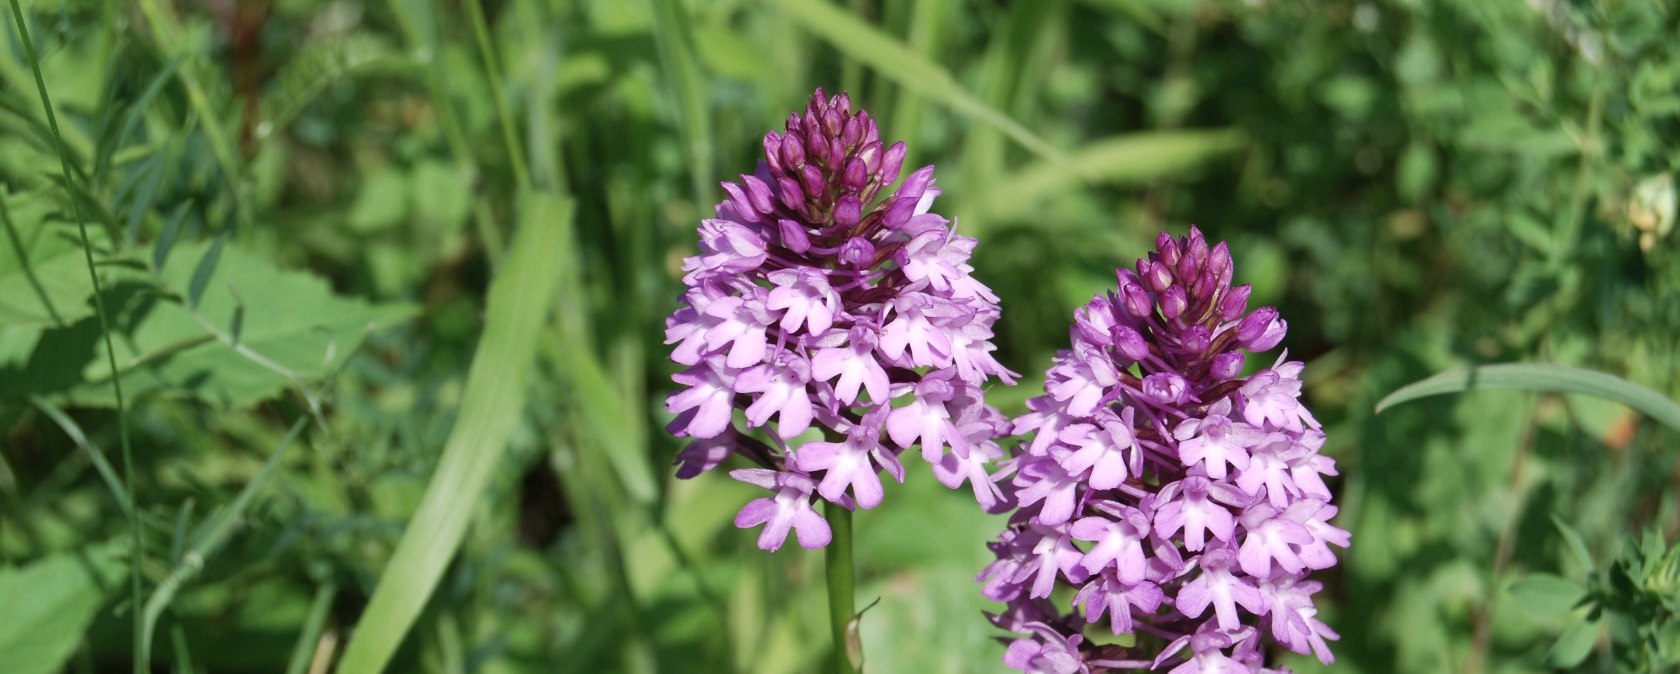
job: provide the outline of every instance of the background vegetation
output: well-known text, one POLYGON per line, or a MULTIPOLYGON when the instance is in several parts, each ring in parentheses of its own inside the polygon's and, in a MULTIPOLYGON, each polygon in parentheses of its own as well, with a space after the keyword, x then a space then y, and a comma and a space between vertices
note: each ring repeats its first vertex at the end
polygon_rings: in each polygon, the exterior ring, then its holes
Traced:
MULTIPOLYGON (((1337 671, 1462 672, 1641 669, 1679 653, 1680 557, 1663 552, 1680 532, 1677 435, 1612 402, 1548 394, 1485 392, 1417 401, 1374 416, 1374 403, 1400 385, 1466 362, 1542 361, 1591 367, 1680 395, 1680 284, 1673 175, 1680 166, 1680 7, 1658 0, 1163 1, 583 0, 12 1, 0 47, 0 672, 129 671, 138 643, 157 672, 362 671, 394 652, 390 672, 801 672, 819 669, 827 644, 819 556, 792 549, 765 556, 729 520, 751 490, 719 476, 675 482, 661 404, 671 370, 661 336, 696 223, 721 196, 717 181, 752 168, 760 138, 817 87, 849 90, 920 163, 938 163, 943 211, 980 240, 976 273, 1003 296, 1000 360, 1029 377, 994 401, 1017 413, 1065 336, 1070 313, 1163 231, 1195 225, 1231 242, 1239 277, 1291 321, 1290 356, 1308 361, 1306 398, 1327 427, 1351 549, 1327 581, 1326 620, 1341 631, 1337 671), (1613 621, 1573 605, 1587 585, 1641 618, 1613 621)), ((1001 654, 974 582, 999 523, 915 470, 880 509, 858 517, 864 637, 871 672, 997 671, 1001 654)))

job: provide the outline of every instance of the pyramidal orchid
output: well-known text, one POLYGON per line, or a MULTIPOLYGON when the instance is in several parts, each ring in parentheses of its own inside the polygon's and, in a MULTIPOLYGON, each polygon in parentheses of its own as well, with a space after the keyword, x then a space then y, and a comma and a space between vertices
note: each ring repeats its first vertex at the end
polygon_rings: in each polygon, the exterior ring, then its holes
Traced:
POLYGON ((993 378, 1012 384, 1015 376, 992 357, 992 324, 1000 314, 995 294, 972 276, 968 260, 976 240, 955 234, 947 219, 930 210, 937 194, 933 165, 914 170, 895 188, 907 152, 904 143, 883 144, 873 119, 843 94, 830 98, 817 89, 805 111, 789 116, 784 131, 766 133, 757 172, 721 185, 727 196, 699 226, 699 253, 683 261, 685 291, 666 328, 674 362, 686 367, 673 378, 682 387, 667 398, 671 433, 692 440, 678 457, 680 477, 694 477, 736 456, 759 466, 735 470, 730 475, 770 493, 745 505, 734 521, 741 528, 761 527, 757 546, 774 552, 793 534, 802 548, 824 548, 833 538, 829 522, 813 505, 824 500, 846 509, 873 508, 884 500, 882 472, 902 482, 906 450, 930 464, 937 479, 952 489, 967 483, 981 506, 997 508, 1003 496, 988 476, 988 465, 1004 455, 994 438, 1009 433, 1008 419, 984 403, 983 385, 993 378))
POLYGON ((1326 439, 1319 424, 1299 400, 1301 363, 1282 357, 1269 367, 1244 377, 1245 352, 1264 352, 1279 345, 1288 327, 1271 306, 1248 311, 1249 285, 1231 286, 1232 261, 1226 244, 1212 245, 1193 227, 1185 238, 1162 234, 1149 257, 1117 272, 1118 285, 1075 312, 1071 350, 1060 351, 1046 377, 1045 394, 1028 402, 1029 413, 1015 420, 1014 432, 1025 436, 997 476, 1018 507, 1002 535, 990 546, 998 558, 980 575, 986 597, 1007 605, 992 621, 1012 633, 1004 662, 1020 671, 1062 674, 1135 670, 1180 674, 1266 671, 1267 643, 1332 662, 1327 641, 1339 638, 1317 615, 1312 596, 1322 587, 1307 575, 1338 563, 1332 546, 1347 547, 1350 534, 1328 523, 1337 512, 1322 476, 1335 474, 1334 462, 1318 452, 1326 439), (1130 647, 1084 638, 1089 626, 1135 637, 1130 647))

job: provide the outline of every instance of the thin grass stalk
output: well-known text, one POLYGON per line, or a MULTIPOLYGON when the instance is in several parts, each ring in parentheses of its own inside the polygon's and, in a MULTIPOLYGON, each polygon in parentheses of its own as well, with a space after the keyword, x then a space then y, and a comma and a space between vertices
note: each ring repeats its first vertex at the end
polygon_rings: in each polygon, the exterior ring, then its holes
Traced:
POLYGON ((298 441, 313 417, 305 413, 295 421, 284 438, 253 479, 244 486, 227 508, 210 520, 206 528, 147 599, 141 612, 141 640, 139 647, 140 662, 150 663, 151 642, 157 621, 183 585, 202 570, 207 560, 225 544, 234 527, 243 517, 257 493, 272 477, 287 450, 298 441))
MULTIPOLYGON (((131 500, 135 498, 133 454, 130 441, 125 401, 110 328, 111 323, 105 303, 102 284, 95 265, 85 219, 81 215, 80 201, 72 191, 70 195, 71 210, 77 226, 84 259, 92 283, 96 312, 101 325, 101 333, 112 380, 124 468, 124 487, 131 500)), ((41 68, 38 55, 29 32, 28 25, 18 0, 9 1, 24 50, 30 64, 60 162, 66 189, 74 184, 74 175, 41 68)), ((139 606, 142 594, 140 567, 144 559, 144 549, 137 504, 128 509, 128 517, 132 557, 129 564, 131 606, 139 606)), ((137 611, 133 619, 132 634, 136 655, 142 652, 142 621, 137 611)), ((149 664, 137 659, 132 663, 135 674, 144 674, 149 668, 149 664)))

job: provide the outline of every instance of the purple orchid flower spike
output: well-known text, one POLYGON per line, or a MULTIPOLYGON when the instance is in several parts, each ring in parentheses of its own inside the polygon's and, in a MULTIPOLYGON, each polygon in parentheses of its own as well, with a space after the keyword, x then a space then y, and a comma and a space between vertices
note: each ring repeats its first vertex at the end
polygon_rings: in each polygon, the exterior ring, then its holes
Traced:
POLYGON ((679 477, 690 478, 739 457, 758 465, 730 475, 773 493, 743 507, 735 521, 742 528, 763 526, 757 545, 774 552, 793 534, 803 548, 825 547, 832 540, 829 525, 814 505, 819 498, 847 508, 873 508, 883 500, 882 470, 902 482, 901 455, 922 456, 940 482, 956 490, 966 482, 980 504, 990 510, 1007 505, 988 468, 1004 455, 995 438, 1011 431, 1008 419, 984 402, 984 386, 994 379, 1012 384, 1016 376, 993 359, 992 326, 1000 314, 995 293, 974 278, 968 260, 977 241, 955 234, 948 220, 930 210, 938 194, 932 165, 914 171, 896 188, 907 152, 904 143, 885 144, 873 119, 843 94, 831 98, 818 89, 805 110, 790 116, 783 131, 765 134, 763 159, 754 173, 721 185, 726 196, 699 226, 699 253, 683 261, 685 290, 666 327, 673 361, 686 367, 672 378, 682 386, 667 399, 671 432, 692 442, 678 457, 679 477))
MULTIPOLYGON (((1231 286, 1231 258, 1224 242, 1211 247, 1196 228, 1184 237, 1160 236, 1154 253, 1117 273, 1117 286, 1075 312, 1071 349, 1058 354, 1046 377, 1045 394, 1027 402, 1030 412, 1014 421, 1014 433, 1025 436, 1001 464, 999 488, 1020 507, 991 548, 997 558, 981 575, 985 596, 1008 606, 994 622, 1013 633, 1005 663, 1027 672, 1264 672, 1268 645, 1333 661, 1328 643, 1338 636, 1319 618, 1311 596, 1322 588, 1306 574, 1336 565, 1335 548, 1349 545, 1349 533, 1328 523, 1336 513, 1322 476, 1336 474, 1333 460, 1320 454, 1325 434, 1301 401, 1300 363, 1281 358, 1270 367, 1242 377, 1245 354, 1280 345, 1288 326, 1272 307, 1248 311, 1249 286, 1231 286), (1102 645, 1082 638, 1087 623, 1106 622, 1113 634, 1135 634, 1134 646, 1102 645)), ((938 427, 939 415, 928 405, 908 413, 905 435, 938 427)))

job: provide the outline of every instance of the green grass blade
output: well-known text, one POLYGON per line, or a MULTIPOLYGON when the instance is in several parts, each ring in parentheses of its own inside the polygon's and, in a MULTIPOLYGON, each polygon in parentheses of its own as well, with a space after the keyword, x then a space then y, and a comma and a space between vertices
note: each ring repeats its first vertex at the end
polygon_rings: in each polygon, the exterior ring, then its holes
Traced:
POLYGON ((529 377, 533 371, 540 336, 555 300, 558 276, 548 258, 560 245, 566 221, 572 217, 572 205, 564 199, 528 193, 520 202, 521 223, 505 264, 489 290, 487 326, 471 365, 460 411, 438 466, 352 638, 339 671, 348 674, 382 672, 424 606, 464 536, 466 527, 523 411, 529 377))
POLYGON ((498 57, 487 25, 481 0, 472 0, 466 3, 466 9, 485 70, 496 114, 506 147, 516 186, 521 189, 528 189, 531 185, 528 168, 501 82, 503 78, 498 63, 498 57))
POLYGON ((80 448, 87 454, 95 469, 126 514, 134 510, 133 501, 116 472, 104 455, 103 451, 90 442, 78 424, 61 410, 50 402, 36 395, 29 395, 29 402, 50 419, 80 448))
POLYGON ((710 116, 705 97, 707 89, 706 76, 697 62, 693 46, 692 23, 678 0, 652 0, 655 22, 654 36, 662 67, 667 75, 664 79, 671 87, 676 98, 681 119, 681 135, 689 162, 688 170, 695 194, 696 204, 704 204, 713 184, 714 150, 710 116))
POLYGON ((1375 412, 1380 413, 1392 406, 1429 396, 1483 389, 1503 389, 1584 394, 1625 404, 1676 430, 1680 430, 1680 405, 1651 389, 1609 374, 1565 365, 1534 363, 1511 363, 1471 367, 1446 371, 1395 390, 1376 405, 1375 412))
POLYGON ((331 582, 327 582, 318 588, 310 607, 301 633, 292 654, 285 674, 306 674, 314 658, 335 597, 337 593, 337 585, 331 582))
POLYGON ((998 185, 1006 185, 1007 189, 980 190, 988 196, 979 210, 990 218, 1003 218, 1028 214, 1043 199, 1085 182, 1132 184, 1157 179, 1190 169, 1212 158, 1235 150, 1244 144, 1244 138, 1234 129, 1140 132, 1111 137, 1093 142, 1060 162, 1039 162, 999 179, 998 185))
MULTIPOLYGON (((72 213, 78 228, 80 244, 91 281, 97 314, 100 322, 104 348, 112 378, 121 448, 124 464, 124 486, 132 504, 135 496, 133 455, 129 437, 126 409, 111 331, 109 315, 105 306, 103 290, 96 268, 86 222, 81 213, 80 200, 74 193, 75 180, 68 151, 58 124, 35 47, 28 31, 28 23, 17 0, 11 0, 10 4, 24 50, 28 57, 58 157, 65 187, 69 191, 72 213)), ((144 562, 144 543, 141 534, 138 507, 131 507, 128 512, 132 556, 129 561, 130 601, 138 605, 142 592, 140 567, 144 562)), ((141 619, 135 615, 132 631, 136 653, 143 652, 141 619)), ((139 674, 149 669, 149 663, 137 658, 133 663, 134 671, 139 674)))
POLYGON ((1042 157, 1054 161, 1061 160, 1063 152, 1006 114, 986 104, 963 88, 947 69, 922 56, 918 51, 860 19, 821 0, 768 0, 796 21, 849 57, 863 63, 906 89, 920 94, 1000 130, 1025 148, 1042 157))

